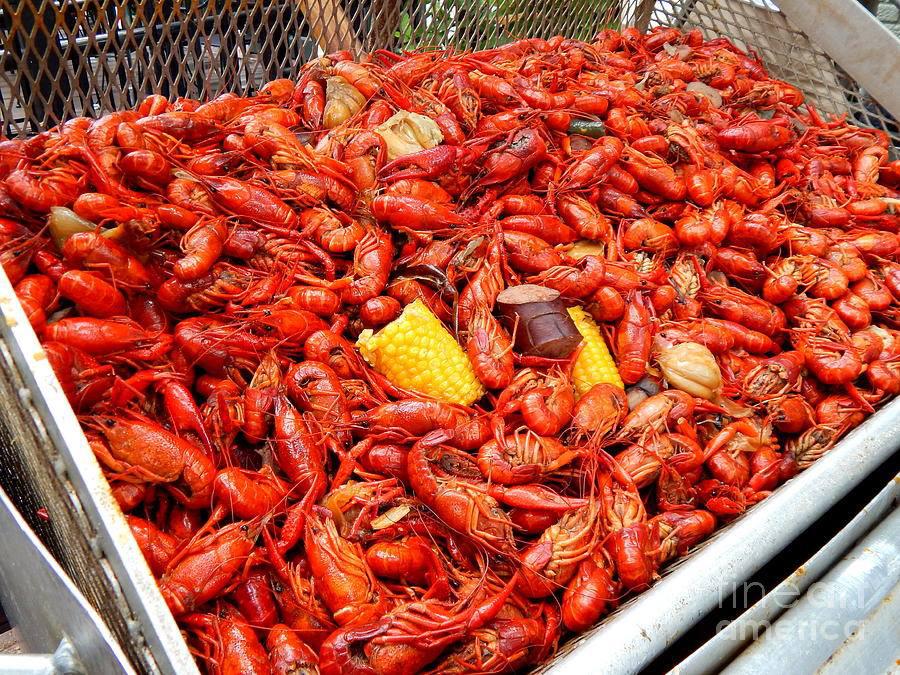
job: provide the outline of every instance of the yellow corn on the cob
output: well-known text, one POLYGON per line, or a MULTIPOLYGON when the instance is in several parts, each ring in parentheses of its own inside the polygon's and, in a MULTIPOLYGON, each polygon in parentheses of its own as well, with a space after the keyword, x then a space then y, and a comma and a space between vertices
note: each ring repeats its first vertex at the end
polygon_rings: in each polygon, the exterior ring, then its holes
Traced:
POLYGON ((577 396, 580 397, 596 384, 603 383, 609 383, 624 388, 624 384, 599 328, 591 317, 580 307, 570 307, 568 311, 576 327, 583 337, 584 342, 573 366, 572 374, 577 396))
POLYGON ((420 299, 406 306, 398 318, 383 327, 376 334, 371 330, 362 331, 356 344, 365 360, 394 385, 426 394, 444 402, 469 405, 483 396, 484 391, 465 352, 445 327, 420 299))

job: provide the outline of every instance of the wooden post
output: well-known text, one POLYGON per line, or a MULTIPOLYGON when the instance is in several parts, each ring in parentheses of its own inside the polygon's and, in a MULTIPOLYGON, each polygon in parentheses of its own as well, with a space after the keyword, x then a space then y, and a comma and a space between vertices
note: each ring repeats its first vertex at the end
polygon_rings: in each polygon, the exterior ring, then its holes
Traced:
POLYGON ((372 18, 371 30, 365 40, 364 48, 369 51, 376 49, 387 49, 392 51, 396 50, 398 41, 395 34, 400 25, 400 0, 371 0, 370 10, 372 18))
POLYGON ((346 14, 339 0, 300 0, 299 5, 310 26, 310 31, 320 48, 324 50, 326 54, 343 49, 347 49, 357 54, 362 52, 362 46, 355 34, 352 23, 346 14))

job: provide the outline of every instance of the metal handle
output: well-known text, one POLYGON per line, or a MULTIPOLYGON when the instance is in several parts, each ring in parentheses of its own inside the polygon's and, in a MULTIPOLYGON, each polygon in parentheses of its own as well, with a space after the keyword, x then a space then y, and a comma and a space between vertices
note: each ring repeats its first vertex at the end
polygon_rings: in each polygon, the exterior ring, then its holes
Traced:
POLYGON ((0 488, 0 539, 4 542, 3 563, 0 567, 0 600, 13 625, 19 629, 29 649, 55 650, 48 654, 24 654, 0 656, 0 671, 3 675, 28 674, 80 675, 85 673, 134 674, 133 670, 121 649, 100 617, 30 529, 4 491, 0 488))
POLYGON ((74 648, 67 638, 63 638, 54 653, 48 654, 0 654, 0 672, 4 675, 87 675, 77 656, 74 648))

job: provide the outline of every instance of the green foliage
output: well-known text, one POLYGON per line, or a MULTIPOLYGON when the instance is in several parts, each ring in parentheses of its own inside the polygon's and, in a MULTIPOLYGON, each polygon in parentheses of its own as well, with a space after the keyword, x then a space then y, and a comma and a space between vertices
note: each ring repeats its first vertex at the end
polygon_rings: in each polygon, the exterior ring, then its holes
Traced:
POLYGON ((567 0, 563 2, 542 2, 535 0, 429 0, 401 13, 398 29, 395 34, 401 49, 456 46, 471 48, 491 48, 525 37, 547 37, 561 33, 574 38, 589 39, 601 29, 618 25, 616 13, 619 5, 618 0, 567 0))

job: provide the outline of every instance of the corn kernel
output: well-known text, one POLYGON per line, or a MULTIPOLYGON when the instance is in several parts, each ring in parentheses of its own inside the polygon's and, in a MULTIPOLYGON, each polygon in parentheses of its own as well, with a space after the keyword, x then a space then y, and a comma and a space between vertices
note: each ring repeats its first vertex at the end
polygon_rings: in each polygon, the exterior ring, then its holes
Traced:
POLYGON ((585 340, 573 366, 572 375, 577 397, 580 397, 595 385, 601 383, 609 383, 624 388, 624 384, 599 328, 590 316, 580 307, 570 307, 568 311, 576 327, 585 340))
POLYGON ((466 353, 445 327, 420 299, 406 306, 398 318, 384 326, 376 333, 369 329, 363 331, 358 338, 357 346, 365 360, 394 385, 426 394, 444 402, 470 405, 484 395, 485 390, 477 378, 466 353))

